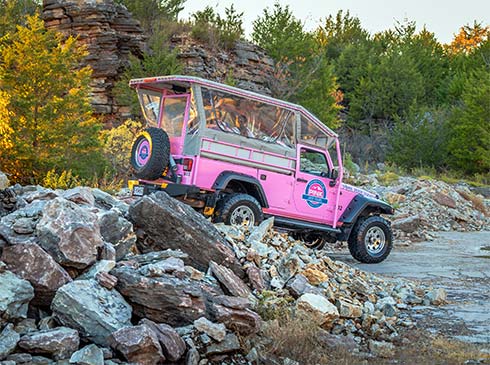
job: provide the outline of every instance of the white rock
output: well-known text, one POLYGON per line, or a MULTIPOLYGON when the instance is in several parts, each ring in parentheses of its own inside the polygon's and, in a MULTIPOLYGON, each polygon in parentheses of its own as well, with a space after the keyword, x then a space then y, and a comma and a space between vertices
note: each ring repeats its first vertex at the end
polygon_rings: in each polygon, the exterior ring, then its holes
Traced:
POLYGON ((324 297, 320 295, 314 294, 306 293, 299 298, 296 303, 296 312, 299 316, 311 319, 311 320, 319 325, 331 325, 333 321, 339 317, 339 313, 337 307, 330 302, 324 297))

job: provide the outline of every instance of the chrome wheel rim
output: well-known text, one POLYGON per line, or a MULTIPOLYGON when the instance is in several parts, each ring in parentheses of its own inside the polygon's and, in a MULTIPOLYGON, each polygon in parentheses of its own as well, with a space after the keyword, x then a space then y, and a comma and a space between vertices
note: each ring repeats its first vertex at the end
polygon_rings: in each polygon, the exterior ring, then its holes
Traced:
POLYGON ((230 220, 231 225, 239 226, 243 226, 247 227, 254 226, 255 222, 255 216, 252 210, 252 209, 247 206, 239 206, 233 211, 231 215, 230 220))
POLYGON ((386 238, 385 233, 382 228, 375 226, 368 229, 365 236, 364 242, 368 253, 372 255, 376 255, 382 252, 385 247, 386 243, 386 238))

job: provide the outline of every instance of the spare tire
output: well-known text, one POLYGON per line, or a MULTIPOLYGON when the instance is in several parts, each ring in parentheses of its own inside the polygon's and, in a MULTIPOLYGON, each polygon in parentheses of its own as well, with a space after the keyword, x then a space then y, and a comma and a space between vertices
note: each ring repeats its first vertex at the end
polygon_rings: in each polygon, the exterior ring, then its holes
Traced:
POLYGON ((137 138, 132 146, 131 157, 131 164, 134 168, 136 177, 141 179, 150 180, 155 180, 162 176, 169 163, 170 153, 170 143, 169 138, 166 132, 159 128, 151 127, 144 130, 137 138))

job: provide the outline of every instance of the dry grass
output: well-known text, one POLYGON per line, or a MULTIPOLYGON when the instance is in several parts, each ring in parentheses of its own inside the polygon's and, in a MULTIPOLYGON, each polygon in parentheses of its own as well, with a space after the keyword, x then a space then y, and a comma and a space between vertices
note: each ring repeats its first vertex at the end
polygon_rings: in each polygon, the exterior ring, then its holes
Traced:
POLYGON ((482 353, 478 346, 454 340, 441 336, 433 337, 426 332, 419 330, 413 330, 404 334, 404 338, 410 341, 409 345, 397 346, 397 350, 393 359, 384 359, 386 360, 374 359, 369 362, 369 364, 383 365, 393 364, 395 358, 397 364, 448 365, 464 364, 469 360, 481 361, 480 364, 490 364, 490 355, 482 353))
POLYGON ((261 332, 261 337, 267 339, 266 343, 262 345, 261 355, 268 359, 283 359, 288 358, 296 361, 300 364, 307 364, 311 365, 320 364, 333 364, 344 365, 357 364, 362 361, 350 354, 348 350, 344 347, 335 348, 327 347, 321 339, 321 331, 325 332, 314 323, 298 318, 291 317, 266 322, 261 332))
POLYGON ((463 191, 458 190, 458 192, 462 197, 468 201, 470 201, 475 209, 479 211, 486 216, 489 216, 486 206, 485 206, 483 198, 474 194, 463 191))

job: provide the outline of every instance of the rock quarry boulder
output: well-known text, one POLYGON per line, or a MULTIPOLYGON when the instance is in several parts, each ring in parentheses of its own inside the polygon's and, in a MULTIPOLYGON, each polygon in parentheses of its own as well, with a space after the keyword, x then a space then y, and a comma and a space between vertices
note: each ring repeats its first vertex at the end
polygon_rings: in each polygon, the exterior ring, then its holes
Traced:
POLYGON ((192 208, 170 197, 164 192, 158 192, 149 196, 145 196, 131 205, 129 209, 129 216, 135 227, 138 237, 138 247, 143 253, 168 249, 179 249, 187 254, 186 264, 193 266, 202 271, 207 271, 209 261, 214 261, 231 269, 240 277, 244 277, 244 273, 229 245, 212 224, 192 208))
POLYGON ((167 360, 172 362, 176 362, 181 359, 184 354, 186 350, 186 345, 184 341, 176 331, 175 329, 168 325, 163 323, 156 323, 147 319, 142 319, 139 323, 149 327, 153 332, 156 336, 160 344, 163 354, 167 360))
POLYGON ((0 172, 0 190, 3 190, 9 187, 10 183, 9 184, 9 180, 6 174, 1 171, 0 172))
POLYGON ((56 320, 64 325, 78 330, 82 338, 89 340, 98 345, 105 346, 109 345, 108 338, 111 333, 121 328, 130 326, 131 312, 131 307, 117 291, 104 288, 98 284, 95 280, 78 280, 65 285, 58 290, 51 305, 51 309, 56 320))
POLYGON ((0 361, 4 359, 15 350, 17 344, 20 339, 20 335, 15 331, 13 324, 8 324, 0 333, 0 361))
POLYGON ((29 333, 21 337, 18 346, 32 354, 39 354, 53 356, 54 360, 68 359, 78 349, 80 340, 77 330, 65 327, 59 327, 54 329, 29 333))
POLYGON ((97 346, 93 344, 90 344, 75 352, 74 352, 70 358, 70 363, 74 363, 78 365, 104 365, 104 354, 102 350, 97 346))
POLYGON ((300 316, 310 320, 318 325, 328 327, 340 316, 337 307, 324 297, 316 294, 305 293, 296 301, 296 313, 300 316))
MULTIPOLYGON (((179 278, 169 274, 163 274, 158 277, 146 277, 137 270, 128 266, 120 266, 112 270, 111 274, 118 278, 118 282, 116 288, 129 302, 133 306, 134 314, 142 318, 146 318, 159 323, 167 323, 171 325, 183 325, 192 323, 194 320, 204 315, 206 310, 205 300, 203 290, 205 283, 187 278, 179 278)), ((144 272, 144 265, 142 269, 144 272)))
POLYGON ((100 228, 100 232, 104 240, 112 244, 116 252, 116 260, 122 260, 134 246, 136 242, 136 236, 133 230, 133 225, 123 217, 118 208, 113 208, 107 211, 101 211, 98 215, 98 219, 100 228))
POLYGON ((79 269, 83 269, 93 264, 97 258, 98 248, 103 245, 103 240, 100 233, 96 215, 72 202, 62 198, 55 198, 46 204, 43 210, 43 216, 37 225, 36 231, 39 241, 40 246, 50 254, 59 263, 63 266, 71 267, 79 269))
POLYGON ((29 303, 34 296, 34 289, 28 281, 20 278, 10 271, 0 272, 0 319, 11 320, 26 318, 29 303))
POLYGON ((35 290, 36 296, 33 303, 43 305, 49 305, 56 292, 59 288, 72 280, 66 271, 47 253, 42 248, 32 242, 31 244, 20 244, 5 247, 2 254, 2 259, 10 270, 31 283, 35 290))
POLYGON ((110 344, 112 348, 122 354, 127 361, 131 363, 150 365, 155 365, 166 361, 157 337, 150 327, 143 325, 136 326, 124 327, 114 332, 110 337, 110 344))

